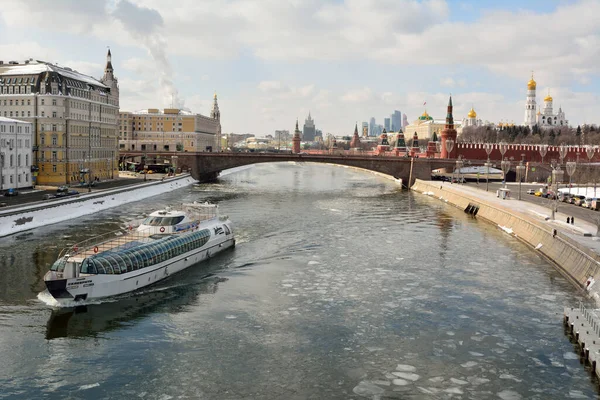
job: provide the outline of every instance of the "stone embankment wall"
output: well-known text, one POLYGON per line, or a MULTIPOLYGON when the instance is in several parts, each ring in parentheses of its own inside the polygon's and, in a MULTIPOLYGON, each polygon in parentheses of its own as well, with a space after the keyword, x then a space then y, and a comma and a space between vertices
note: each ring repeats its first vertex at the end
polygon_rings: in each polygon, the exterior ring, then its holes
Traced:
POLYGON ((466 194, 454 191, 449 187, 436 182, 417 180, 411 189, 439 199, 457 207, 478 218, 482 218, 500 227, 507 232, 515 236, 552 261, 565 276, 578 287, 588 291, 596 300, 600 300, 600 282, 596 283, 600 278, 600 257, 568 237, 558 233, 554 235, 553 229, 542 225, 534 219, 524 214, 505 208, 490 204, 478 198, 472 198, 466 194))

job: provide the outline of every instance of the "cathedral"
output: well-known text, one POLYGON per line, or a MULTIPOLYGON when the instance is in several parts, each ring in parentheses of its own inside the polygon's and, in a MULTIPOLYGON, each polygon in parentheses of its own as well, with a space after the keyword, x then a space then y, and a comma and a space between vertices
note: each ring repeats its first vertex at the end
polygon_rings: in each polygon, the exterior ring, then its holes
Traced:
POLYGON ((525 109, 525 120, 524 124, 532 128, 537 125, 540 128, 551 128, 555 126, 568 126, 568 121, 565 117, 565 114, 560 106, 556 114, 553 113, 553 98, 548 94, 544 99, 544 108, 536 111, 536 88, 537 84, 532 75, 531 79, 527 82, 527 95, 525 109))
POLYGON ((483 126, 483 122, 481 119, 477 119, 477 114, 474 109, 473 106, 470 111, 468 113, 467 118, 462 119, 462 126, 465 127, 473 126, 474 127, 483 126))

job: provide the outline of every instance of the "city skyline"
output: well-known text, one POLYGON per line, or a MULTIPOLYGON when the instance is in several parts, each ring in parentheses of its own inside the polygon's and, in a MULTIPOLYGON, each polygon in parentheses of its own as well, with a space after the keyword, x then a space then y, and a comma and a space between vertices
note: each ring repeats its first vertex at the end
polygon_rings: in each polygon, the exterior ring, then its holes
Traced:
POLYGON ((151 107, 182 106, 209 116, 213 91, 218 92, 221 110, 228 116, 222 120, 223 132, 247 132, 262 136, 280 129, 292 130, 295 119, 312 111, 324 133, 351 134, 355 120, 365 121, 375 114, 381 122, 393 109, 401 110, 411 123, 426 109, 436 120, 444 117, 447 94, 453 93, 455 118, 463 119, 473 105, 481 119, 494 122, 509 121, 522 125, 528 81, 533 70, 538 84, 538 105, 549 89, 557 108, 568 110, 570 124, 597 123, 595 112, 600 105, 597 65, 600 60, 595 44, 600 40, 600 30, 593 17, 600 9, 600 1, 586 0, 571 2, 535 0, 525 3, 510 0, 498 5, 493 2, 422 1, 316 2, 239 1, 166 4, 157 0, 79 2, 70 0, 52 2, 6 0, 0 13, 1 48, 3 61, 33 59, 56 62, 97 78, 105 60, 100 56, 108 45, 112 49, 114 67, 119 71, 122 111, 131 111, 151 107), (197 30, 197 21, 203 21, 203 30, 197 30), (50 19, 64 24, 46 24, 50 19), (366 18, 377 23, 364 24, 366 18))

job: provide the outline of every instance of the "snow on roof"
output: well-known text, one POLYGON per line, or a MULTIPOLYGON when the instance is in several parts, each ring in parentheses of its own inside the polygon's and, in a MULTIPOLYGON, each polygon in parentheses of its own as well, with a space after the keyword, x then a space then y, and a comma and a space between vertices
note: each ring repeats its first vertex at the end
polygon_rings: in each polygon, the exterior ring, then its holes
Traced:
POLYGON ((14 119, 5 117, 0 117, 0 122, 11 123, 29 123, 29 122, 21 120, 14 119))
POLYGON ((24 75, 39 74, 52 71, 58 73, 63 76, 90 84, 91 85, 107 88, 108 87, 93 77, 62 67, 41 61, 36 62, 31 62, 27 64, 20 64, 16 65, 10 64, 5 64, 0 67, 0 76, 24 75))

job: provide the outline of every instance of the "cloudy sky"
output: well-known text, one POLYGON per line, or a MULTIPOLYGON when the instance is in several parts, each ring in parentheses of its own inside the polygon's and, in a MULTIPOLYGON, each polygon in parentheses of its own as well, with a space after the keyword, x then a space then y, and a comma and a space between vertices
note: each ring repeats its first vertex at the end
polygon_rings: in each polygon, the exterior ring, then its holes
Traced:
POLYGON ((293 129, 296 117, 302 121, 310 110, 318 128, 336 134, 351 134, 355 124, 374 116, 380 124, 395 109, 407 114, 410 122, 425 109, 436 118, 444 118, 448 94, 452 93, 457 117, 462 118, 472 105, 483 120, 522 122, 527 81, 534 70, 539 104, 549 89, 557 108, 560 104, 572 124, 600 122, 600 0, 503 0, 456 1, 452 0, 188 0, 3 0, 0 9, 0 60, 38 59, 55 62, 99 78, 102 74, 107 46, 112 49, 114 70, 121 83, 121 109, 131 111, 145 108, 181 105, 204 114, 209 114, 214 90, 218 93, 224 132, 268 134, 277 129, 293 129))

